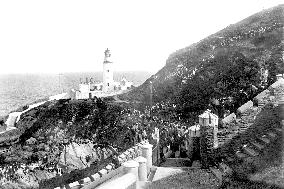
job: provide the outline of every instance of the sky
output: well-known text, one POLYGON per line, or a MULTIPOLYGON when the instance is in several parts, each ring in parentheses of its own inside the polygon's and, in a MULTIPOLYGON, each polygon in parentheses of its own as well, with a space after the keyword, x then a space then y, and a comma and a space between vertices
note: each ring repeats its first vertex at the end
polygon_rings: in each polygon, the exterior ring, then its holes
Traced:
POLYGON ((169 55, 175 51, 198 41, 261 10, 281 4, 282 0, 179 0, 86 0, 82 1, 66 0, 50 0, 46 1, 38 0, 10 0, 8 1, 0 1, 0 74, 9 73, 53 73, 76 72, 93 72, 102 71, 104 55, 104 49, 109 48, 111 52, 111 57, 116 71, 147 71, 151 73, 155 73, 164 66, 169 55))

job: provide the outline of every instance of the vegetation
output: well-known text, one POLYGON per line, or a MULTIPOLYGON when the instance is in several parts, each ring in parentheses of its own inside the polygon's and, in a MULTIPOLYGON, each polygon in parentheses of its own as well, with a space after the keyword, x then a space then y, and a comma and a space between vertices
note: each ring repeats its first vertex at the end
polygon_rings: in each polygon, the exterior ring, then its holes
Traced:
MULTIPOLYGON (((9 175, 8 180, 15 180, 19 179, 16 173, 19 168, 23 165, 31 165, 34 163, 38 164, 39 168, 46 170, 51 169, 55 170, 59 163, 61 154, 64 153, 64 147, 74 142, 79 144, 92 142, 95 149, 109 148, 113 150, 113 159, 108 161, 115 161, 115 154, 125 150, 134 144, 138 140, 131 140, 136 136, 131 127, 137 123, 133 121, 137 119, 134 114, 130 116, 130 111, 115 104, 107 103, 100 99, 91 99, 89 100, 63 100, 48 102, 25 113, 17 125, 18 128, 17 133, 18 142, 8 145, 2 142, 2 146, 7 149, 0 154, 1 168, 5 170, 8 166, 9 175)), ((98 159, 92 163, 97 164, 104 161, 103 159, 98 159)), ((136 116, 138 115, 138 111, 136 111, 136 116)), ((0 178, 4 178, 3 174, 0 178)))
POLYGON ((284 48, 283 37, 283 5, 280 5, 251 16, 216 33, 188 47, 179 50, 169 56, 164 67, 140 86, 129 93, 120 95, 119 98, 144 105, 149 105, 150 81, 153 83, 153 99, 154 103, 167 103, 177 105, 176 112, 181 119, 193 122, 198 114, 208 107, 212 109, 221 116, 225 109, 233 111, 241 104, 253 98, 256 93, 261 91, 268 85, 274 82, 278 73, 283 73, 284 69, 282 53, 284 48), (268 78, 266 83, 264 70, 268 70, 268 78))
MULTIPOLYGON (((17 134, 18 142, 11 142, 8 149, 6 144, 0 143, 7 151, 0 155, 0 159, 2 166, 6 165, 39 163, 43 169, 58 166, 60 156, 66 146, 74 142, 81 143, 92 142, 95 148, 111 148, 114 154, 111 160, 115 160, 115 154, 128 148, 146 136, 151 141, 151 137, 154 127, 165 127, 170 128, 174 123, 190 125, 194 123, 201 112, 208 108, 220 116, 224 115, 225 110, 234 111, 242 104, 264 89, 276 79, 275 75, 284 72, 282 52, 284 47, 283 38, 283 5, 260 12, 240 22, 230 26, 188 47, 177 51, 169 56, 165 66, 159 72, 152 76, 140 86, 125 94, 118 95, 120 102, 128 101, 129 103, 116 103, 115 98, 78 100, 62 100, 48 102, 23 114, 17 126, 19 130, 17 134), (153 104, 150 99, 150 85, 153 85, 153 104), (267 80, 264 70, 268 70, 267 80)), ((8 175, 15 175, 11 179, 17 180, 16 170, 12 170, 8 175)), ((103 162, 102 158, 98 161, 103 162)))

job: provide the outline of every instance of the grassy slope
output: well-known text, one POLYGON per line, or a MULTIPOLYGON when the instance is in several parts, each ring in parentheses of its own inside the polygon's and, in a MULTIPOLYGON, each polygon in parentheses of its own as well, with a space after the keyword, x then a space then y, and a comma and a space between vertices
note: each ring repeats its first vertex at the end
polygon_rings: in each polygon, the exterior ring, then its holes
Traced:
MULTIPOLYGON (((234 67, 237 62, 233 60, 237 53, 245 57, 245 61, 251 61, 261 67, 270 68, 274 62, 277 68, 276 72, 284 72, 281 54, 284 46, 283 37, 283 5, 280 5, 251 16, 216 33, 188 47, 181 49, 170 55, 164 67, 158 72, 147 80, 139 87, 126 94, 119 96, 122 100, 137 101, 149 104, 149 82, 153 81, 154 94, 153 98, 155 102, 159 102, 168 100, 178 104, 182 111, 187 111, 194 107, 201 106, 192 111, 204 109, 210 97, 215 97, 214 88, 219 80, 225 75, 229 75, 228 70, 234 67), (193 84, 195 83, 199 84, 202 83, 203 89, 193 84), (186 103, 188 99, 193 106, 186 103), (198 101, 198 97, 203 100, 198 101), (189 96, 182 99, 185 95, 189 96), (195 75, 192 73, 195 69, 195 75)), ((231 87, 225 89, 229 94, 233 92, 231 87)), ((248 83, 258 84, 248 79, 248 83)))
MULTIPOLYGON (((64 144, 72 142, 72 139, 75 134, 76 138, 84 137, 83 138, 96 133, 97 143, 102 142, 101 146, 105 145, 103 141, 107 140, 112 146, 119 145, 118 151, 129 147, 132 143, 124 140, 129 133, 127 126, 123 117, 119 116, 121 108, 108 104, 104 105, 104 104, 94 100, 84 100, 66 101, 56 101, 48 102, 25 113, 17 125, 19 134, 15 137, 19 138, 19 142, 13 145, 3 146, 9 151, 4 154, 0 154, 3 159, 1 163, 11 165, 18 162, 28 163, 33 162, 38 162, 38 160, 42 160, 44 166, 50 167, 58 163, 64 144), (26 141, 33 136, 36 140, 35 144, 28 144, 26 141), (66 124, 72 120, 73 120, 71 125, 66 124), (47 155, 47 162, 43 161, 47 155), (59 123, 59 119, 64 122, 61 124, 59 123), (62 132, 63 136, 58 134, 62 132), (124 121, 123 125, 120 121, 124 121)), ((111 157, 106 160, 96 160, 100 163, 94 166, 91 170, 76 170, 71 178, 65 175, 66 178, 62 180, 73 182, 75 177, 95 171, 94 167, 99 167, 113 160, 111 157)), ((37 174, 38 179, 36 182, 44 178, 44 173, 40 174, 37 174)), ((0 141, 2 145, 5 143, 0 141)), ((0 180, 2 175, 0 173, 0 180)))
MULTIPOLYGON (((263 151, 261 151, 259 155, 253 158, 253 162, 239 161, 237 157, 234 155, 236 151, 241 149, 244 144, 248 144, 252 141, 256 141, 256 138, 268 133, 270 131, 275 133, 274 128, 281 128, 280 123, 279 114, 280 110, 279 107, 274 107, 272 103, 268 103, 262 108, 261 112, 257 115, 255 120, 253 124, 243 133, 237 135, 230 141, 219 148, 219 152, 217 156, 223 157, 227 156, 235 158, 235 161, 226 163, 235 171, 235 177, 227 184, 225 188, 283 188, 283 178, 281 178, 281 174, 282 152, 282 146, 283 136, 279 135, 276 140, 267 145, 263 151)), ((283 93, 283 86, 275 89, 275 94, 279 94, 283 93)), ((277 99, 273 101, 277 102, 281 96, 276 95, 277 99)), ((231 125, 231 127, 235 127, 238 125, 231 125)), ((250 115, 251 119, 254 116, 250 115)))

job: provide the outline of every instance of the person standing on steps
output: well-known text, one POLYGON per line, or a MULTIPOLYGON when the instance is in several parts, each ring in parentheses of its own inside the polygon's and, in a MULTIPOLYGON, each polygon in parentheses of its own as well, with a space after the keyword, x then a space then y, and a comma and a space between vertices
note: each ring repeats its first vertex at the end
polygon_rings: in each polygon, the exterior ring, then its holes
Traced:
POLYGON ((175 155, 175 156, 177 159, 180 155, 180 150, 179 152, 180 148, 180 144, 181 140, 180 140, 181 138, 178 132, 177 128, 175 128, 173 136, 173 151, 175 155))
POLYGON ((161 162, 164 162, 165 161, 164 150, 163 150, 165 146, 166 148, 167 144, 167 135, 166 130, 167 129, 163 128, 160 135, 160 152, 161 162))

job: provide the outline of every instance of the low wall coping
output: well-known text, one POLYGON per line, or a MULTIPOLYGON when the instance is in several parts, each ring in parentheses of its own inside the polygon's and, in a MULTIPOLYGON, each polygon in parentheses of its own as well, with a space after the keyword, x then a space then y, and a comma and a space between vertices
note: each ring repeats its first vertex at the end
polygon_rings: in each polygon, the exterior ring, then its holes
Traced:
POLYGON ((131 186, 136 184, 136 177, 135 175, 131 173, 127 173, 117 178, 104 183, 97 187, 97 189, 107 189, 111 188, 122 189, 129 188, 131 186))
POLYGON ((129 167, 131 168, 134 167, 132 168, 137 167, 139 166, 139 163, 138 162, 133 160, 130 160, 124 163, 123 164, 124 167, 129 167))
POLYGON ((82 181, 84 183, 86 183, 91 182, 91 178, 89 177, 85 177, 87 178, 83 178, 82 181))
POLYGON ((232 113, 230 114, 221 120, 222 123, 224 124, 229 123, 235 120, 236 118, 236 114, 234 113, 232 113))
POLYGON ((136 158, 135 157, 135 161, 137 161, 139 163, 143 163, 147 162, 147 159, 141 156, 140 156, 136 158))
POLYGON ((144 144, 140 146, 141 148, 145 149, 149 149, 153 147, 153 145, 152 145, 148 143, 149 144, 144 144))
POLYGON ((126 155, 124 154, 120 154, 118 157, 122 159, 125 159, 126 157, 126 155))
POLYGON ((98 170, 98 174, 102 175, 100 176, 107 174, 108 172, 108 170, 103 168, 103 170, 102 168, 99 172, 98 170))
POLYGON ((125 154, 127 156, 131 153, 129 152, 131 151, 127 150, 122 154, 125 154))
POLYGON ((110 170, 114 169, 113 168, 113 165, 109 164, 105 167, 105 169, 110 170))
POLYGON ((135 148, 133 147, 129 149, 129 153, 130 151, 131 153, 135 151, 135 148))
MULTIPOLYGON (((112 163, 110 163, 102 169, 96 173, 90 176, 70 184, 74 184, 74 186, 80 185, 80 183, 83 184, 91 183, 95 181, 101 182, 99 180, 103 178, 111 172, 111 175, 115 175, 122 171, 121 169, 122 167, 115 169, 115 165, 112 163), (113 171, 115 172, 112 172, 113 171)), ((144 143, 141 142, 130 148, 118 156, 119 163, 120 162, 122 162, 126 160, 129 155, 133 153, 139 149, 139 146, 145 145, 145 143, 147 147, 152 147, 152 145, 144 142, 144 143)), ((127 161, 122 164, 125 167, 133 168, 139 166, 139 163, 137 161, 131 160, 129 161, 127 161)), ((141 158, 141 163, 143 161, 141 158)), ((69 186, 71 185, 69 184, 68 184, 69 186)), ((142 158, 144 157, 140 157, 142 158)), ((60 187, 58 188, 60 189, 60 187)))
POLYGON ((80 183, 77 181, 74 182, 69 184, 69 185, 71 188, 76 186, 80 186, 80 183))
POLYGON ((99 173, 94 173, 96 174, 91 175, 91 178, 94 180, 99 179, 101 177, 99 173))
MULTIPOLYGON (((92 189, 97 187, 98 185, 103 184, 107 182, 109 181, 107 180, 115 179, 115 177, 117 177, 123 174, 123 166, 121 166, 116 169, 112 169, 114 170, 108 171, 110 172, 97 179, 85 185, 84 185, 82 189, 92 189)), ((112 186, 111 188, 113 188, 112 186)))

